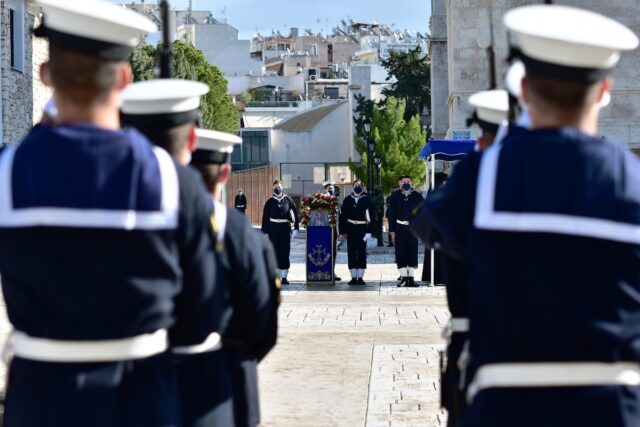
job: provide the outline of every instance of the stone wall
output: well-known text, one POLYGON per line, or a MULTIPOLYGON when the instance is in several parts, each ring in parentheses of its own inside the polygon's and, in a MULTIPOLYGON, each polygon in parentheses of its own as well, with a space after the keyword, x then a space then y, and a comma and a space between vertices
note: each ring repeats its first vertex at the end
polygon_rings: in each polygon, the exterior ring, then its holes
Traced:
POLYGON ((10 43, 9 6, 8 2, 2 1, 0 5, 1 24, 0 31, 2 61, 0 67, 2 90, 2 133, 1 137, 3 143, 14 143, 20 141, 40 118, 42 106, 50 95, 50 91, 40 82, 38 69, 41 62, 45 61, 48 56, 48 46, 46 41, 32 38, 31 30, 39 19, 36 15, 37 10, 29 9, 25 10, 24 19, 24 61, 22 70, 12 68, 10 60, 10 43))
MULTIPOLYGON (((543 0, 446 0, 447 47, 447 62, 436 54, 432 55, 432 92, 436 94, 446 88, 448 95, 447 105, 443 106, 441 102, 433 104, 434 125, 445 110, 449 117, 448 137, 452 130, 466 129, 465 122, 470 110, 467 104, 468 98, 472 93, 490 88, 488 50, 492 33, 497 61, 497 74, 499 87, 506 67, 504 59, 508 53, 506 30, 502 21, 505 12, 514 7, 529 4, 541 4, 543 0), (448 79, 443 78, 441 71, 444 67, 448 67, 448 79)), ((624 55, 614 72, 614 86, 611 105, 602 111, 600 123, 601 133, 617 137, 621 139, 632 147, 640 149, 640 82, 637 71, 640 67, 640 49, 624 55)), ((556 0, 556 4, 572 5, 598 12, 615 19, 630 27, 635 33, 640 34, 640 3, 636 0, 556 0)), ((432 0, 432 4, 440 3, 444 0, 432 0)), ((432 29, 432 37, 437 38, 432 29)))
POLYGON ((432 12, 430 22, 430 37, 429 51, 431 62, 431 115, 432 137, 441 139, 445 137, 449 126, 448 103, 448 86, 447 82, 448 76, 446 7, 446 0, 431 0, 432 8, 432 12))

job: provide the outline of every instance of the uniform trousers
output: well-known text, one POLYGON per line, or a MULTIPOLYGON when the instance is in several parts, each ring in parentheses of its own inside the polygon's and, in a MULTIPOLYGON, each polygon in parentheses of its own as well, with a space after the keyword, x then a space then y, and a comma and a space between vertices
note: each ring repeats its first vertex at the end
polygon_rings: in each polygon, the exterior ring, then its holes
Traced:
POLYGON ((407 267, 418 268, 418 241, 411 231, 409 226, 398 224, 396 228, 396 236, 395 249, 397 268, 403 268, 407 267))
POLYGON ((147 358, 120 362, 83 363, 56 363, 35 361, 14 357, 9 367, 5 406, 4 427, 45 427, 78 426, 106 427, 121 426, 180 426, 180 409, 172 356, 167 352, 147 358))
POLYGON ((220 350, 191 355, 175 355, 175 359, 182 414, 182 427, 234 426, 234 421, 231 376, 229 369, 228 357, 221 348, 220 350))
POLYGON ((348 269, 366 269, 366 243, 363 239, 367 231, 367 224, 349 224, 349 228, 347 234, 348 256, 348 269))
POLYGON ((289 223, 272 223, 269 224, 269 238, 275 250, 277 262, 277 268, 281 270, 286 270, 290 268, 290 262, 289 258, 290 254, 291 236, 291 228, 289 223))

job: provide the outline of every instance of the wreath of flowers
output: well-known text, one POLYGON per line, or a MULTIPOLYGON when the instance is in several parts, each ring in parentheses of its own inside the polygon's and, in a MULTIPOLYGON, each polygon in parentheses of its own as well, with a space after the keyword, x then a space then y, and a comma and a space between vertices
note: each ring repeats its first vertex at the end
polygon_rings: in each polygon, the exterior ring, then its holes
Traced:
POLYGON ((317 193, 314 195, 308 195, 302 199, 302 205, 301 224, 306 227, 310 220, 310 212, 313 210, 327 210, 329 213, 329 221, 332 226, 337 225, 337 208, 338 202, 336 197, 327 195, 321 193, 317 193))

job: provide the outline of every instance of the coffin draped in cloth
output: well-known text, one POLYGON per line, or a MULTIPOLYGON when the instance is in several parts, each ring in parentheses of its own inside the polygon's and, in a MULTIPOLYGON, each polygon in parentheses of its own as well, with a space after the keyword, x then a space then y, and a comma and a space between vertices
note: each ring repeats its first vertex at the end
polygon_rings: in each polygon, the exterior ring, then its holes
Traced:
POLYGON ((305 197, 303 201, 302 223, 307 229, 306 251, 305 255, 306 265, 306 285, 333 285, 335 281, 333 265, 335 256, 333 252, 335 235, 334 231, 337 219, 337 199, 332 196, 318 194, 305 197))

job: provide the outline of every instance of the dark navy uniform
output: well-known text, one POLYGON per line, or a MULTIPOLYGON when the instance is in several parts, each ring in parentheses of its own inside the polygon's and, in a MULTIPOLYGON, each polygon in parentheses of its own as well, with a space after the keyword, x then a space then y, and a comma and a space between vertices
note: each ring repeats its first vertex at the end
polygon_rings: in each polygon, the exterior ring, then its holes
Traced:
POLYGON ((279 270, 288 270, 290 266, 289 260, 291 240, 291 223, 297 231, 299 227, 299 222, 298 213, 294 203, 289 196, 283 194, 279 196, 274 195, 266 201, 263 211, 262 224, 261 229, 263 233, 268 234, 275 250, 277 261, 277 266, 279 270))
MULTIPOLYGON (((577 371, 565 363, 584 362, 602 364, 607 369, 616 368, 615 363, 627 362, 636 367, 640 356, 640 163, 622 143, 606 138, 590 137, 572 128, 529 131, 517 127, 508 134, 503 143, 460 163, 445 188, 428 200, 415 224, 420 235, 428 235, 429 227, 437 233, 441 245, 466 261, 470 285, 470 363, 467 377, 475 379, 469 390, 474 399, 467 418, 468 426, 497 426, 640 425, 640 388, 619 385, 498 388, 486 382, 492 378, 482 375, 502 363, 523 363, 518 374, 529 364, 549 363, 561 369, 565 378, 589 374, 593 368, 577 371)), ((515 380, 502 372, 502 379, 515 380)))
POLYGON ((347 234, 348 256, 348 269, 366 269, 366 241, 364 241, 365 234, 371 233, 370 224, 370 211, 372 207, 371 201, 367 195, 363 193, 360 196, 353 193, 346 197, 342 205, 340 216, 340 226, 341 234, 347 234))
POLYGON ((0 275, 9 318, 14 328, 14 357, 9 369, 4 421, 7 426, 60 426, 64 425, 121 426, 167 426, 180 424, 177 392, 171 357, 166 351, 166 340, 152 338, 151 346, 163 345, 150 355, 92 362, 78 348, 98 341, 148 338, 170 328, 169 339, 180 345, 200 344, 212 330, 220 329, 220 308, 205 297, 216 294, 215 267, 210 220, 212 209, 200 179, 192 171, 175 165, 167 153, 153 146, 135 130, 112 131, 85 124, 35 127, 21 144, 6 149, 0 155, 0 185, 3 189, 0 201, 0 275), (29 345, 44 346, 41 354, 24 347, 25 339, 29 345), (73 350, 60 349, 71 344, 73 350))
POLYGON ((409 223, 413 216, 413 212, 424 200, 421 194, 413 188, 409 192, 399 191, 392 194, 388 211, 389 225, 390 232, 396 232, 395 250, 397 267, 401 269, 409 267, 414 269, 418 267, 418 241, 409 228, 409 223))
POLYGON ((234 211, 229 211, 224 229, 224 247, 220 264, 227 274, 231 304, 234 310, 223 333, 223 350, 228 356, 231 366, 236 426, 256 426, 260 420, 258 385, 257 376, 257 364, 275 345, 277 333, 277 312, 279 293, 276 267, 274 261, 272 245, 263 235, 255 231, 245 217, 234 211))
POLYGON ((235 196, 234 203, 234 207, 236 210, 244 215, 246 211, 247 207, 247 199, 245 195, 243 194, 239 194, 235 196))
POLYGON ((224 244, 218 256, 221 276, 218 282, 226 288, 227 308, 223 317, 222 336, 222 349, 178 358, 178 377, 182 395, 183 422, 185 426, 232 425, 239 426, 256 426, 260 419, 257 374, 257 364, 275 344, 277 332, 277 312, 279 291, 276 285, 276 270, 270 242, 253 229, 245 217, 235 210, 228 210, 216 201, 215 207, 219 228, 218 237, 224 244), (210 390, 209 394, 201 391, 210 390))

